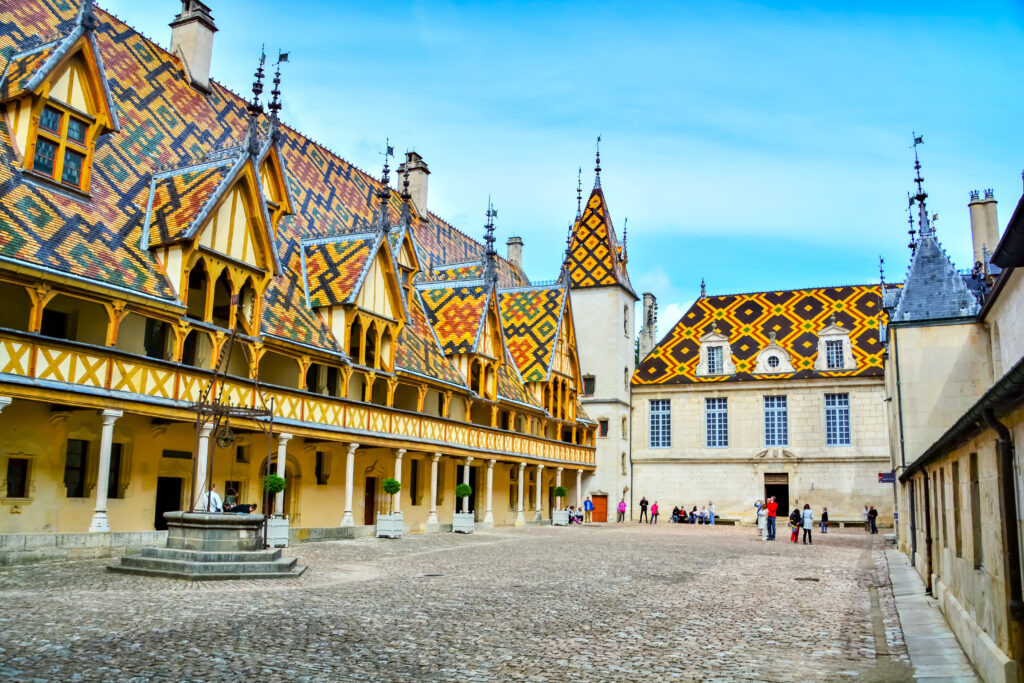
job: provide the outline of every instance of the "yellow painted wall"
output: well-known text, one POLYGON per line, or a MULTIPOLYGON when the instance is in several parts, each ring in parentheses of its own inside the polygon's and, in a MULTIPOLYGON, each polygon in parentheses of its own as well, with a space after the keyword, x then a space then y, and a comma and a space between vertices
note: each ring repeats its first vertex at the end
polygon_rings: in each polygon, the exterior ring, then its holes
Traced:
POLYGON ((237 183, 222 201, 217 210, 207 221, 201 229, 200 244, 257 268, 261 267, 259 262, 249 226, 248 206, 250 205, 249 190, 243 183, 237 183))
POLYGON ((386 318, 393 319, 395 318, 391 297, 391 293, 387 282, 387 275, 381 263, 384 253, 380 250, 372 263, 356 300, 357 306, 386 318))
POLYGON ((50 97, 72 106, 82 112, 90 112, 89 100, 86 91, 86 66, 80 55, 75 55, 53 79, 50 93, 50 97))

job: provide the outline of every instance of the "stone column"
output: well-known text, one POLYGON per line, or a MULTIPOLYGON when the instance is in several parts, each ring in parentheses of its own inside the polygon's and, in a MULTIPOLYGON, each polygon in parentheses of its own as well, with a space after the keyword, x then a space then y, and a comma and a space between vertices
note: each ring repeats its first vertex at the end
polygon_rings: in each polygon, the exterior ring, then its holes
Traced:
POLYGON ((348 446, 346 457, 345 490, 345 508, 343 518, 341 524, 342 527, 354 527, 353 506, 354 466, 354 461, 355 451, 359 448, 359 443, 353 443, 348 446))
POLYGON ((577 503, 577 508, 582 510, 583 502, 583 495, 582 482, 583 470, 577 470, 576 482, 577 496, 576 495, 577 503))
POLYGON ((518 502, 516 524, 517 527, 525 526, 524 503, 524 484, 526 464, 524 461, 519 464, 518 489, 518 502))
POLYGON ((534 521, 540 521, 543 519, 542 510, 542 488, 544 464, 538 464, 536 467, 536 478, 537 482, 535 494, 535 512, 534 521))
MULTIPOLYGON (((556 479, 555 484, 556 488, 562 485, 562 473, 564 468, 558 467, 556 470, 556 479)), ((561 510, 562 501, 561 497, 556 496, 556 509, 561 510)))
POLYGON ((439 526, 436 503, 437 501, 438 475, 438 464, 441 457, 441 453, 435 453, 431 458, 431 476, 430 499, 430 504, 427 525, 427 531, 439 531, 439 526))
POLYGON ((487 462, 486 481, 486 508, 483 522, 486 527, 493 527, 494 522, 492 509, 493 495, 493 470, 497 460, 492 459, 487 462))
MULTIPOLYGON (((468 485, 470 477, 470 464, 474 458, 470 456, 465 459, 463 470, 463 483, 468 485)), ((464 497, 462 500, 462 513, 470 512, 468 509, 469 501, 469 497, 464 497)))
MULTIPOLYGON (((279 433, 278 438, 277 450, 276 475, 284 479, 286 471, 286 445, 293 435, 288 433, 279 433)), ((284 491, 275 494, 275 514, 280 517, 284 517, 284 491)))
POLYGON ((89 532, 110 532, 107 512, 107 506, 111 450, 114 422, 124 414, 119 410, 104 410, 101 412, 102 420, 101 439, 96 489, 96 504, 89 528, 89 532))
MULTIPOLYGON (((399 449, 396 451, 395 468, 395 473, 394 477, 397 481, 402 482, 402 470, 403 456, 407 449, 399 449)), ((401 513, 400 505, 401 497, 401 490, 399 493, 395 495, 393 505, 393 513, 401 513)))
POLYGON ((200 429, 197 448, 195 473, 196 479, 195 487, 196 494, 196 498, 193 502, 197 509, 206 510, 206 502, 205 498, 207 478, 207 468, 209 452, 209 438, 215 425, 211 424, 203 424, 200 429))
POLYGON ((0 396, 0 413, 2 413, 3 409, 12 403, 12 397, 0 396))

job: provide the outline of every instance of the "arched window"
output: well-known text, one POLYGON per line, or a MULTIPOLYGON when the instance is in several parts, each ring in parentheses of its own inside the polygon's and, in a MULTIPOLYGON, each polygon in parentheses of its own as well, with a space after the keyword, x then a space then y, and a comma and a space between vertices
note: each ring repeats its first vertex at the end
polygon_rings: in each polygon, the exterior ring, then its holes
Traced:
POLYGON ((256 303, 255 289, 251 278, 247 278, 239 291, 238 303, 236 309, 236 324, 240 329, 245 330, 250 329, 254 332, 258 332, 258 326, 254 318, 256 303))
POLYGON ((387 371, 391 371, 392 345, 392 335, 389 327, 385 327, 382 337, 379 357, 379 368, 387 371))
POLYGON ((204 261, 198 260, 193 266, 189 273, 186 299, 187 303, 187 315, 193 319, 206 320, 206 303, 208 295, 209 275, 204 261))
POLYGON ((376 363, 377 343, 377 328, 375 322, 371 322, 366 331, 365 354, 365 365, 372 368, 377 367, 376 363))
POLYGON ((192 330, 187 335, 183 345, 181 362, 186 365, 203 369, 210 369, 212 357, 212 344, 209 334, 198 330, 192 330))
POLYGON ((627 338, 629 335, 629 325, 628 306, 624 306, 623 310, 623 314, 624 334, 627 338))
POLYGON ((225 269, 218 278, 214 287, 212 315, 211 316, 211 322, 216 325, 226 328, 230 326, 231 320, 231 304, 232 290, 229 275, 225 269))
POLYGON ((348 349, 348 354, 352 362, 362 364, 360 356, 361 349, 362 329, 361 319, 356 315, 349 330, 348 349))

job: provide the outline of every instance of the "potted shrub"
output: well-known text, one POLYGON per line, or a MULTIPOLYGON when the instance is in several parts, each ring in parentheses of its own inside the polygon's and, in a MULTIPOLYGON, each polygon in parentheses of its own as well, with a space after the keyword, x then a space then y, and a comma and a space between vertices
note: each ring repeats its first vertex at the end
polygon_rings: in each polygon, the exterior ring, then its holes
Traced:
MULTIPOLYGON (((552 511, 552 525, 561 526, 565 526, 569 525, 568 510, 564 508, 552 511)), ((557 486, 554 490, 555 497, 560 500, 565 498, 569 491, 563 486, 557 486)))
MULTIPOLYGON (((464 510, 461 512, 456 511, 453 516, 453 532, 462 533, 473 533, 474 529, 474 513, 471 511, 464 510)), ((455 493, 457 501, 457 506, 465 504, 458 502, 464 500, 473 494, 470 484, 462 483, 456 486, 455 493)))
POLYGON ((378 513, 376 520, 376 537, 401 538, 403 533, 403 516, 401 512, 394 512, 393 508, 394 496, 400 492, 401 488, 401 484, 397 479, 388 477, 383 481, 382 486, 385 493, 389 495, 389 509, 387 514, 378 513))
POLYGON ((266 522, 267 526, 267 546, 283 548, 288 547, 289 535, 289 519, 282 514, 278 513, 274 508, 277 494, 283 492, 286 487, 286 479, 275 474, 270 474, 263 477, 263 488, 269 495, 271 513, 266 522))

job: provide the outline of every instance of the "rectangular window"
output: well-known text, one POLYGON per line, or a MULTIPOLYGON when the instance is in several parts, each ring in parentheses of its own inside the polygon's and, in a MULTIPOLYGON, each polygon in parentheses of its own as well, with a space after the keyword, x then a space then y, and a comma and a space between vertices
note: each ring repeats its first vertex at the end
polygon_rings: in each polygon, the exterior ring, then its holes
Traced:
POLYGON ((826 446, 849 446, 851 442, 850 437, 850 411, 848 394, 825 394, 825 410, 826 446))
POLYGON ((413 458, 410 462, 410 481, 409 488, 411 501, 411 505, 420 505, 422 501, 419 491, 420 487, 420 481, 421 477, 420 472, 421 461, 413 458))
POLYGON ((40 127, 55 133, 59 134, 62 115, 60 111, 47 106, 41 113, 39 123, 40 127))
POLYGON ((188 460, 192 460, 192 453, 188 451, 170 450, 164 450, 162 453, 162 457, 167 458, 188 460))
POLYGON ((518 510, 518 474, 519 468, 516 466, 510 466, 509 471, 509 495, 508 497, 510 510, 518 510))
POLYGON ((248 456, 245 450, 245 446, 236 446, 236 452, 235 454, 236 462, 241 463, 248 463, 248 456))
POLYGON ((973 555, 974 569, 983 569, 984 565, 982 541, 980 484, 977 453, 971 453, 969 459, 970 497, 973 555))
POLYGON ((38 172, 52 176, 54 172, 54 168, 57 151, 57 145, 49 140, 39 137, 36 142, 35 153, 33 164, 33 169, 38 172))
POLYGON ((527 490, 526 495, 525 508, 531 510, 535 508, 536 497, 537 475, 536 471, 529 471, 527 477, 527 490))
POLYGON ((28 490, 28 471, 29 461, 25 458, 9 458, 7 462, 6 481, 6 498, 26 498, 28 490))
POLYGON ((82 154, 69 149, 65 151, 61 180, 65 184, 77 187, 81 186, 81 173, 85 158, 86 157, 82 154))
POLYGON ((64 482, 67 498, 78 498, 85 497, 85 480, 87 467, 88 447, 88 441, 74 439, 68 439, 67 444, 66 457, 64 473, 64 482))
POLYGON ((242 482, 237 480, 226 480, 224 487, 224 496, 223 505, 226 511, 233 505, 239 504, 241 494, 242 482))
POLYGON ((940 507, 942 539, 944 548, 948 548, 947 508, 946 504, 945 475, 945 470, 943 467, 939 472, 940 507))
POLYGON ((788 413, 787 400, 785 396, 764 396, 765 445, 769 447, 774 446, 788 446, 788 413))
POLYGON ((957 557, 962 557, 962 539, 961 514, 960 507, 961 503, 960 482, 960 462, 955 460, 952 464, 951 478, 952 482, 953 521, 954 519, 954 539, 955 553, 957 557))
POLYGON ((122 455, 123 445, 119 443, 111 443, 111 449, 108 475, 108 498, 113 499, 121 498, 123 493, 121 486, 122 464, 123 460, 122 455))
POLYGON ((827 340, 825 344, 827 367, 829 369, 841 369, 844 367, 843 352, 843 340, 827 340))
POLYGON ((721 448, 728 447, 728 423, 727 398, 706 398, 706 448, 721 448))
POLYGON ((650 415, 650 423, 649 444, 651 448, 667 448, 671 446, 670 413, 670 399, 653 399, 649 401, 650 415))
POLYGON ((320 451, 315 451, 315 477, 317 485, 327 485, 327 475, 325 469, 326 461, 325 463, 326 456, 324 452, 320 451))
POLYGON ((146 317, 143 344, 146 357, 163 359, 166 346, 167 328, 167 324, 146 317))
POLYGON ((723 373, 723 350, 721 346, 712 346, 707 348, 707 373, 710 375, 717 375, 723 373))
POLYGON ((69 339, 69 317, 67 313, 60 312, 54 310, 44 309, 41 320, 40 334, 53 338, 62 339, 69 339))
POLYGON ((595 376, 583 376, 583 394, 590 396, 594 395, 595 387, 595 376))
POLYGON ((609 428, 609 421, 606 419, 600 419, 599 422, 599 437, 607 437, 609 428))
POLYGON ((69 119, 68 128, 68 139, 81 144, 85 144, 86 132, 88 127, 86 123, 73 117, 69 119))

